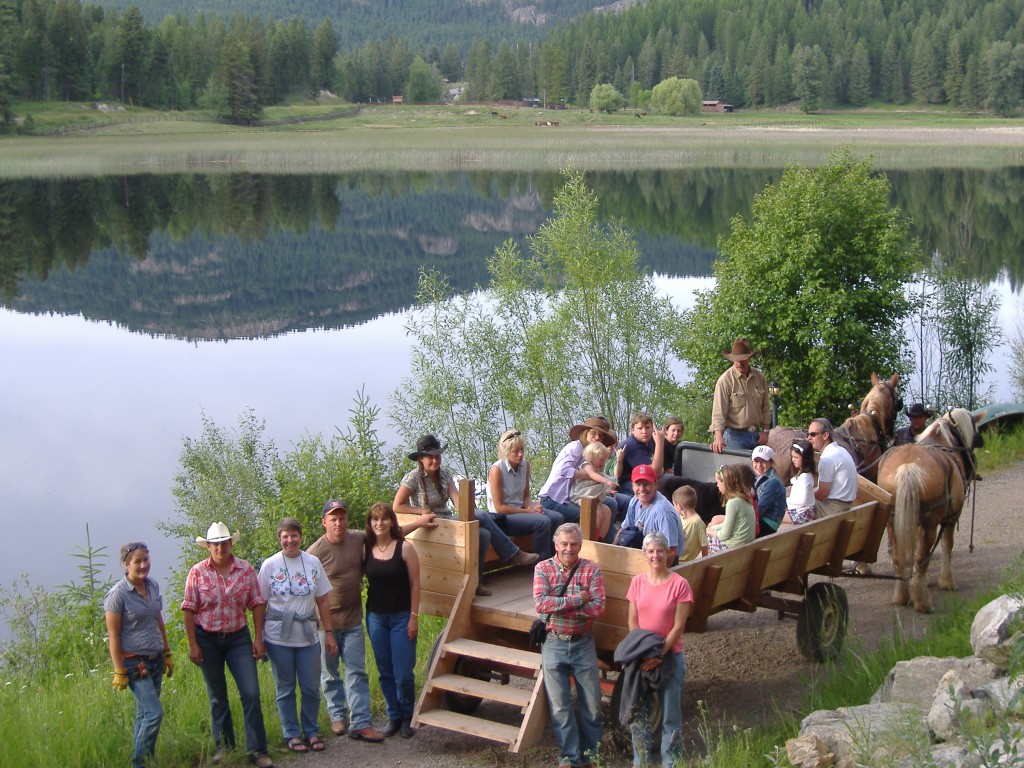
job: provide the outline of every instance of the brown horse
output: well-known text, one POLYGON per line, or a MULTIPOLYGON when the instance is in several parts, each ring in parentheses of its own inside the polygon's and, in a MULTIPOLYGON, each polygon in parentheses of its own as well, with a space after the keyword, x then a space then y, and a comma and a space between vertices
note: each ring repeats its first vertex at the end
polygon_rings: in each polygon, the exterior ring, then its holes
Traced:
POLYGON ((862 412, 848 418, 842 425, 837 428, 832 436, 835 441, 850 453, 856 465, 858 474, 876 483, 878 464, 888 445, 888 437, 879 429, 878 422, 871 416, 862 412))
POLYGON ((941 539, 940 589, 956 590, 951 564, 954 529, 961 513, 969 484, 974 477, 976 468, 974 450, 981 442, 974 423, 982 416, 975 417, 967 410, 959 408, 951 411, 929 426, 919 437, 916 443, 895 447, 884 454, 878 468, 878 484, 893 495, 895 511, 892 529, 894 571, 899 579, 894 590, 893 604, 906 606, 913 598, 914 608, 920 612, 930 612, 932 608, 927 586, 927 570, 937 539, 941 539), (907 568, 913 568, 909 586, 904 574, 907 568))

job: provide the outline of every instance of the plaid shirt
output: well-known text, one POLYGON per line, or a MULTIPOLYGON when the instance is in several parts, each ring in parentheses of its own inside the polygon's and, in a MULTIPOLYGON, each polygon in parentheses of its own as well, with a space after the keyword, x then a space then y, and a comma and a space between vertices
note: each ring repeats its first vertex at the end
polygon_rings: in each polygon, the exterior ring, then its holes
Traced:
POLYGON ((596 563, 582 558, 563 597, 556 596, 568 576, 568 570, 563 571, 556 557, 541 561, 535 567, 533 590, 536 611, 542 617, 546 617, 546 625, 549 630, 565 634, 579 634, 589 632, 595 619, 604 613, 606 597, 601 570, 596 563), (591 601, 583 605, 580 593, 584 590, 589 591, 591 601))
POLYGON ((181 610, 193 612, 198 626, 209 632, 236 632, 247 625, 246 611, 267 603, 260 593, 255 570, 247 561, 233 557, 230 571, 223 577, 219 575, 210 558, 196 564, 190 569, 185 586, 181 610))

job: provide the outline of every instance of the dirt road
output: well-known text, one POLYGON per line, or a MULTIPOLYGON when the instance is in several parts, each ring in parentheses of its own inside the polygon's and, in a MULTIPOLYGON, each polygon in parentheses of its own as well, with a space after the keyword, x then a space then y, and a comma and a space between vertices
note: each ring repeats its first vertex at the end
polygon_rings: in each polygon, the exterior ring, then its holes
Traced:
MULTIPOLYGON (((698 702, 704 702, 712 720, 746 727, 773 718, 780 711, 799 711, 815 666, 797 653, 793 620, 778 621, 774 613, 764 610, 751 614, 728 612, 711 617, 708 633, 686 637, 687 677, 684 692, 684 716, 694 726, 698 702)), ((326 752, 297 759, 304 768, 327 768, 343 764, 348 768, 377 768, 384 764, 406 768, 453 768, 457 766, 491 766, 527 768, 557 765, 557 751, 549 730, 539 746, 522 755, 509 755, 503 748, 477 738, 424 727, 412 739, 393 738, 378 746, 343 738, 328 740, 326 752)), ((1024 550, 1024 462, 1013 469, 989 477, 978 486, 974 530, 974 552, 969 552, 971 518, 970 501, 964 512, 954 546, 954 572, 963 598, 1000 581, 1003 572, 1024 550)), ((926 628, 930 617, 889 605, 892 581, 844 578, 841 583, 849 596, 851 616, 848 644, 871 652, 898 625, 906 633, 918 634, 926 628)), ((625 753, 606 751, 604 765, 614 768, 632 763, 625 753)), ((935 566, 931 571, 937 613, 951 596, 934 591, 935 566)), ((891 573, 883 543, 878 573, 891 573)))

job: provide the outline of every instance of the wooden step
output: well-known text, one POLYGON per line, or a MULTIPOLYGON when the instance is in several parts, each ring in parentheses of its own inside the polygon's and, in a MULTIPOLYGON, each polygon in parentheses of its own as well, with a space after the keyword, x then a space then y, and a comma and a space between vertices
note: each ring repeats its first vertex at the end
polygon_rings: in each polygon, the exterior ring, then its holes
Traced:
POLYGON ((430 681, 431 685, 446 691, 512 705, 522 709, 528 705, 532 697, 532 689, 521 688, 509 685, 504 685, 455 674, 445 674, 437 677, 430 681))
POLYGON ((511 745, 518 739, 519 728, 441 709, 437 709, 420 713, 418 720, 419 725, 432 725, 448 730, 452 730, 471 734, 489 740, 511 745))
POLYGON ((444 651, 465 657, 536 670, 541 669, 541 657, 539 653, 501 646, 468 639, 457 639, 444 644, 444 651))

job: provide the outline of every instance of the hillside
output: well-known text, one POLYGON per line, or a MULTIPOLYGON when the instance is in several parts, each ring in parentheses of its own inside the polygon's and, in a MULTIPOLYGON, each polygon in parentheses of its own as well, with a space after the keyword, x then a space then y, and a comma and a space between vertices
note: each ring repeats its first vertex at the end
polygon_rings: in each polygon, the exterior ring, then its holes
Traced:
MULTIPOLYGON (((312 27, 329 18, 338 34, 341 50, 348 50, 360 47, 370 40, 385 40, 393 36, 403 38, 415 48, 422 49, 454 43, 465 51, 473 40, 483 38, 529 40, 541 39, 552 24, 586 14, 603 5, 599 0, 449 0, 306 0, 300 3, 284 0, 97 0, 96 5, 122 10, 132 5, 138 7, 148 24, 156 24, 166 16, 179 14, 192 19, 199 13, 229 18, 237 14, 256 15, 284 20, 299 17, 312 27)), ((619 0, 617 7, 627 6, 636 0, 619 0)))

